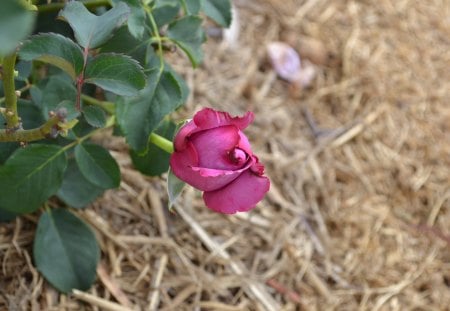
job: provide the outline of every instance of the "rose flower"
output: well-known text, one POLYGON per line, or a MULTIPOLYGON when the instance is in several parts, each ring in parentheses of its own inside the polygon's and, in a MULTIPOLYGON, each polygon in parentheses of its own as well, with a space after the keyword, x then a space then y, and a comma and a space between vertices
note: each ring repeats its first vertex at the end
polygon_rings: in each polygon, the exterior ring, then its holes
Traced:
POLYGON ((250 210, 261 200, 269 189, 270 185, 269 179, 263 175, 264 167, 252 152, 248 139, 242 132, 253 120, 254 116, 252 112, 248 112, 242 117, 231 117, 228 113, 206 108, 195 114, 194 118, 181 128, 174 139, 174 151, 170 159, 170 165, 174 174, 183 181, 204 192, 203 198, 208 208, 220 213, 231 214, 250 210))

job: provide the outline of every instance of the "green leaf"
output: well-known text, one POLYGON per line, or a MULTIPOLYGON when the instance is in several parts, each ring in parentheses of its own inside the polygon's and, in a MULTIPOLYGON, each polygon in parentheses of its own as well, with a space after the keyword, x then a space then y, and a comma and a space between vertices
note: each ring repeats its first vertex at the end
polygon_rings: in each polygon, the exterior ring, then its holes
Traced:
POLYGON ((92 132, 92 131, 96 129, 89 124, 88 124, 85 118, 78 118, 79 121, 72 130, 74 134, 78 137, 82 137, 92 132))
MULTIPOLYGON (((41 126, 45 121, 42 116, 40 109, 29 101, 28 100, 18 99, 18 112, 21 118, 21 121, 24 129, 29 129, 41 126)), ((19 142, 0 142, 0 165, 4 163, 20 146, 19 142)), ((4 125, 5 121, 4 116, 0 114, 0 124, 4 125)), ((0 126, 0 128, 4 128, 4 126, 0 126)))
MULTIPOLYGON (((62 19, 58 19, 58 15, 60 11, 54 11, 44 12, 40 11, 37 17, 36 24, 33 30, 34 33, 47 33, 51 32, 60 34, 66 37, 73 38, 73 31, 69 24, 62 19)), ((41 3, 45 2, 41 0, 37 0, 41 3)), ((48 3, 49 1, 45 1, 48 3)))
POLYGON ((188 56, 193 66, 197 67, 200 62, 202 61, 203 55, 201 48, 201 44, 205 41, 205 34, 201 26, 202 20, 200 17, 194 16, 186 16, 170 24, 168 28, 167 35, 170 39, 178 45, 188 56))
POLYGON ((168 173, 167 188, 168 196, 169 200, 168 205, 169 210, 171 210, 177 199, 181 193, 186 183, 177 178, 173 173, 171 169, 169 169, 168 173))
POLYGON ((65 119, 68 121, 70 121, 76 118, 80 115, 80 111, 76 109, 76 107, 74 99, 72 100, 64 100, 57 105, 55 109, 56 112, 59 109, 66 109, 67 113, 67 115, 65 119))
POLYGON ((4 163, 10 156, 10 155, 14 153, 14 151, 20 147, 20 144, 17 142, 3 142, 1 143, 0 144, 0 165, 4 163))
POLYGON ((152 9, 152 14, 158 27, 159 28, 170 22, 176 18, 180 10, 180 7, 178 1, 166 2, 168 3, 158 1, 157 2, 153 10, 152 9))
POLYGON ((14 51, 14 49, 18 46, 19 42, 27 37, 31 32, 35 23, 36 13, 29 10, 17 1, 7 0, 9 1, 2 1, 1 5, 0 14, 0 55, 6 55, 14 51))
POLYGON ((92 144, 81 144, 76 146, 75 151, 75 158, 81 172, 86 179, 94 185, 103 189, 117 188, 120 183, 120 170, 118 164, 106 149, 98 145, 92 144))
POLYGON ((18 76, 14 79, 18 81, 26 82, 31 73, 32 69, 32 63, 33 62, 29 61, 20 60, 16 65, 16 69, 18 72, 18 76))
POLYGON ((63 174, 67 164, 66 158, 62 148, 55 145, 32 144, 24 148, 16 150, 12 156, 7 160, 4 166, 0 167, 0 188, 2 192, 0 196, 0 207, 7 211, 18 213, 32 212, 39 208, 50 196, 56 193, 62 182, 63 174))
POLYGON ((185 1, 187 9, 187 13, 190 15, 196 15, 199 13, 201 6, 201 0, 183 0, 181 1, 185 1))
MULTIPOLYGON (((131 159, 135 168, 144 174, 151 176, 156 176, 160 175, 168 170, 169 166, 169 162, 170 154, 164 151, 158 147, 151 143, 149 143, 148 148, 146 153, 142 155, 137 152, 133 150, 130 150, 131 159)), ((176 126, 174 123, 167 120, 164 120, 154 132, 172 141, 172 139, 176 126)))
POLYGON ((25 60, 34 60, 34 59, 51 64, 60 68, 70 75, 73 80, 83 71, 83 53, 80 47, 71 40, 61 35, 53 33, 47 33, 34 36, 29 40, 24 43, 19 52, 20 57, 25 60))
POLYGON ((4 210, 0 209, 0 223, 3 222, 8 222, 14 219, 19 216, 18 214, 9 212, 4 210))
POLYGON ((116 4, 122 2, 126 3, 129 7, 131 12, 128 20, 128 28, 130 32, 134 37, 138 39, 142 39, 144 34, 146 17, 145 11, 140 1, 138 0, 112 0, 116 4))
POLYGON ((118 53, 126 54, 143 64, 145 63, 146 56, 148 45, 147 37, 142 40, 139 40, 132 36, 128 30, 127 26, 123 26, 114 33, 111 39, 102 46, 101 51, 103 53, 113 52, 118 53))
POLYGON ((181 105, 182 94, 179 84, 171 72, 164 72, 160 75, 158 69, 154 69, 149 74, 148 80, 149 84, 140 92, 138 96, 131 98, 122 98, 117 102, 116 111, 119 125, 124 133, 131 148, 138 152, 146 150, 150 133, 155 129, 165 116, 181 105))
POLYGON ((186 82, 169 64, 165 63, 165 69, 166 71, 171 73, 174 78, 177 82, 180 87, 181 93, 181 101, 180 105, 185 104, 189 95, 190 91, 189 87, 186 82))
MULTIPOLYGON (((42 88, 42 96, 39 100, 38 96, 33 96, 33 100, 37 105, 41 106, 43 116, 47 119, 50 111, 54 111, 61 102, 67 100, 73 102, 76 97, 77 92, 75 86, 70 81, 63 79, 59 76, 51 76, 48 81, 42 88)), ((34 93, 37 94, 36 90, 34 93)))
POLYGON ((67 204, 72 207, 77 208, 82 208, 91 202, 104 192, 104 189, 98 187, 88 181, 81 172, 75 160, 69 160, 67 168, 64 174, 63 181, 61 186, 56 195, 67 204))
POLYGON ((85 82, 94 84, 106 90, 122 96, 130 96, 134 95, 146 85, 145 76, 141 67, 138 62, 127 56, 110 53, 105 53, 99 55, 90 61, 88 63, 85 72, 85 82))
POLYGON ((86 120, 91 126, 99 128, 104 126, 106 123, 106 116, 104 110, 99 107, 93 106, 88 106, 83 109, 83 113, 86 120))
POLYGON ((56 209, 47 211, 42 214, 39 220, 33 247, 33 253, 35 265, 49 283, 63 293, 69 293, 74 289, 86 290, 90 288, 94 281, 96 276, 96 269, 100 256, 100 251, 93 232, 84 222, 71 213, 64 209, 56 209))
POLYGON ((99 47, 110 38, 114 30, 123 24, 127 20, 130 10, 127 5, 123 3, 119 3, 113 8, 108 11, 104 14, 100 16, 95 15, 89 12, 81 2, 73 1, 67 3, 64 9, 60 12, 59 16, 64 19, 69 23, 73 30, 77 41, 82 47, 92 49, 99 47))
POLYGON ((228 0, 202 0, 203 10, 207 16, 208 16, 220 25, 226 28, 230 26, 232 21, 231 2, 228 0))
MULTIPOLYGON (((41 114, 41 110, 35 105, 31 101, 22 99, 18 99, 17 103, 18 109, 18 113, 20 116, 23 128, 28 129, 35 128, 41 126, 45 121, 41 114)), ((5 121, 4 116, 0 114, 0 124, 1 124, 0 128, 4 128, 5 121)), ((1 142, 0 146, 6 143, 1 142)))
POLYGON ((32 102, 38 106, 40 106, 42 101, 43 91, 44 86, 45 88, 45 84, 42 83, 42 81, 38 81, 40 82, 36 82, 36 84, 32 85, 29 91, 32 102))

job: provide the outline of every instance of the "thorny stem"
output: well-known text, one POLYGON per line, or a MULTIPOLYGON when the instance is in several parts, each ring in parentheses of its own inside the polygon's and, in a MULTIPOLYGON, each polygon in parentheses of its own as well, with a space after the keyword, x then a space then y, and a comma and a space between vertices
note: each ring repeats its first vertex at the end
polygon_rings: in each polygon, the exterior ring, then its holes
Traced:
MULTIPOLYGON (((25 86, 19 89, 18 92, 22 93, 28 90, 32 87, 32 84, 31 84, 27 81, 25 86)), ((3 98, 0 98, 0 104, 1 104, 5 101, 5 97, 1 97, 3 98)), ((6 110, 5 108, 4 110, 6 110)))
MULTIPOLYGON (((18 95, 16 94, 14 78, 14 72, 16 57, 16 53, 14 53, 5 57, 4 56, 2 72, 3 86, 5 97, 0 100, 1 103, 4 99, 5 107, 1 107, 0 111, 3 115, 6 121, 6 129, 0 130, 0 142, 29 142, 44 139, 58 133, 60 129, 61 122, 64 123, 65 116, 57 113, 39 127, 33 129, 23 130, 17 110, 17 101, 18 95)), ((31 86, 28 82, 25 87, 19 90, 19 92, 29 89, 31 86)), ((64 124, 68 127, 71 125, 64 124)))
POLYGON ((12 132, 20 128, 20 119, 17 112, 17 97, 15 88, 14 77, 14 72, 16 57, 16 52, 7 56, 3 60, 3 70, 2 75, 3 81, 3 85, 5 97, 5 107, 6 109, 4 114, 6 121, 6 130, 12 132))
POLYGON ((29 142, 44 139, 52 135, 53 129, 58 126, 59 123, 64 121, 60 116, 56 115, 45 122, 44 124, 37 128, 26 130, 19 130, 11 132, 9 129, 4 130, 0 130, 0 142, 29 142))
MULTIPOLYGON (((38 5, 38 12, 41 13, 52 12, 56 12, 62 9, 63 9, 66 4, 65 2, 53 2, 55 3, 50 3, 38 5)), ((86 0, 84 1, 79 1, 81 2, 88 8, 94 8, 104 6, 110 6, 112 1, 108 0, 86 0)))

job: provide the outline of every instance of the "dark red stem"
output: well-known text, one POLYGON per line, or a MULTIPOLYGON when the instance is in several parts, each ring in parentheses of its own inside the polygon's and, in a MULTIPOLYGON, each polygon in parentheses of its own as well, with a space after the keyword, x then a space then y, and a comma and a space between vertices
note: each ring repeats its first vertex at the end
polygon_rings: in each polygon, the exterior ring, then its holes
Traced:
POLYGON ((81 109, 81 97, 82 87, 84 83, 84 72, 86 67, 88 54, 89 54, 89 48, 87 47, 85 47, 83 51, 83 67, 82 71, 78 77, 76 82, 77 86, 76 106, 76 108, 79 112, 81 109))

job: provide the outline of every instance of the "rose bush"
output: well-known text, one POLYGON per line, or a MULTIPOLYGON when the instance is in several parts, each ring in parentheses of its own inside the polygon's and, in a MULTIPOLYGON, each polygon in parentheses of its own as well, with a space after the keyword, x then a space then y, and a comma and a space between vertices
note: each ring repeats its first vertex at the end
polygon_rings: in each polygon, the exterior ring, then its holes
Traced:
POLYGON ((242 131, 254 120, 253 112, 247 112, 243 117, 231 117, 228 113, 206 108, 195 114, 194 118, 181 128, 174 139, 174 152, 171 156, 170 163, 173 173, 181 180, 204 192, 203 198, 207 207, 217 212, 228 214, 250 210, 261 200, 269 189, 270 185, 269 179, 263 175, 264 167, 252 152, 251 147, 247 138, 242 131))
MULTIPOLYGON (((119 187, 121 183, 120 166, 104 145, 90 138, 99 135, 104 136, 114 127, 114 134, 125 137, 134 168, 146 175, 157 176, 168 170, 170 155, 173 151, 172 137, 176 127, 169 115, 184 104, 189 96, 189 86, 171 65, 179 58, 186 56, 194 68, 202 64, 203 56, 202 46, 207 38, 204 19, 207 15, 222 28, 230 27, 232 17, 231 0, 144 0, 83 0, 77 1, 11 0, 0 2, 0 226, 24 214, 33 214, 36 231, 32 248, 33 264, 46 280, 62 293, 71 293, 73 289, 88 290, 97 278, 97 266, 101 256, 101 250, 89 225, 69 210, 86 208, 106 190, 119 187), (165 51, 179 49, 177 55, 165 51)), ((168 191, 175 184, 168 197, 181 189, 183 184, 170 173, 168 181, 168 191)), ((2 301, 0 297, 0 310, 4 310, 2 301)))

